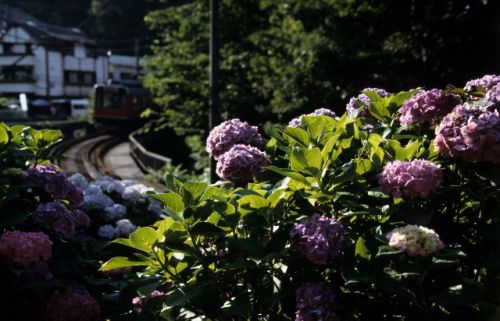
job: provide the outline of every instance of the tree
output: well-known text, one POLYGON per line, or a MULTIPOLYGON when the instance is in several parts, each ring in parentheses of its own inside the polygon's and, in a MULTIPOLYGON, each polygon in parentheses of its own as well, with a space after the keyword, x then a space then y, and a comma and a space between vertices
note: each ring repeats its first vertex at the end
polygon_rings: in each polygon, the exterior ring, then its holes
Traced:
MULTIPOLYGON (((467 0, 452 1, 432 0, 419 1, 341 0, 282 1, 260 0, 226 0, 221 3, 221 110, 223 118, 240 117, 255 123, 270 121, 286 122, 290 118, 320 106, 327 106, 342 114, 347 99, 366 86, 384 87, 391 91, 420 86, 445 86, 453 81, 460 86, 466 80, 488 72, 494 72, 496 67, 496 38, 498 31, 494 22, 499 13, 499 3, 467 0)), ((162 110, 159 121, 175 129, 180 134, 206 134, 208 93, 208 9, 206 1, 197 0, 190 3, 153 12, 146 17, 146 22, 157 35, 152 46, 152 54, 149 58, 149 68, 153 71, 145 77, 144 83, 154 94, 162 110)))

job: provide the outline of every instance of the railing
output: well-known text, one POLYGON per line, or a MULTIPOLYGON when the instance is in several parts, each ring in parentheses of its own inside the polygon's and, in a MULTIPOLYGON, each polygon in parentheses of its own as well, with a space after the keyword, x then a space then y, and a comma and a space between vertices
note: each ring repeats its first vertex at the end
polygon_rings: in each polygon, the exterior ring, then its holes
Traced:
POLYGON ((170 165, 172 161, 171 159, 166 157, 149 151, 137 140, 138 132, 134 132, 129 135, 130 153, 136 161, 142 170, 146 172, 153 172, 157 171, 161 169, 166 165, 170 165))

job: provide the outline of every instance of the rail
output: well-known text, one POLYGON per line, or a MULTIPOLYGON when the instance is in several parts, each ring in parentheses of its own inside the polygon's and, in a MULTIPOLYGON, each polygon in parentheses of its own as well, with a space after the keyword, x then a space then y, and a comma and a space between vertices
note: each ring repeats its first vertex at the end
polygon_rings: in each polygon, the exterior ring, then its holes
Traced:
POLYGON ((169 165, 172 163, 172 159, 147 150, 139 141, 137 138, 138 132, 136 131, 129 135, 129 140, 130 152, 132 156, 136 161, 140 168, 145 172, 154 172, 162 169, 165 165, 169 165))

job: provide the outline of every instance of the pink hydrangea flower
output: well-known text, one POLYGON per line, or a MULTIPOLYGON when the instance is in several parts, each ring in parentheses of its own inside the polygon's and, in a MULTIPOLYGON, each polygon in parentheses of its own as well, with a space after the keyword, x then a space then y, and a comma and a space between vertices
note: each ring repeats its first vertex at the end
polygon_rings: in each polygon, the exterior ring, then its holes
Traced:
POLYGON ((46 307, 46 312, 45 316, 47 321, 96 321, 100 320, 100 309, 97 302, 88 292, 66 289, 53 295, 48 303, 46 307))
POLYGON ((486 75, 480 78, 468 81, 464 87, 466 90, 470 90, 474 87, 480 87, 484 90, 487 91, 491 89, 494 86, 500 83, 500 76, 491 74, 493 75, 486 75))
POLYGON ((440 153, 448 156, 461 158, 467 161, 487 161, 496 163, 500 163, 500 112, 491 106, 489 107, 476 106, 465 103, 454 108, 452 112, 445 117, 436 129, 435 147, 440 153))
POLYGON ((0 238, 0 255, 15 263, 17 263, 25 267, 29 267, 34 263, 44 260, 48 260, 52 255, 52 243, 48 236, 41 232, 7 231, 0 238))
POLYGON ((238 119, 231 119, 224 122, 212 129, 207 139, 206 146, 207 152, 216 159, 233 147, 234 145, 243 144, 257 147, 261 147, 263 144, 263 140, 256 126, 252 126, 238 119))
POLYGON ((238 144, 233 146, 230 150, 220 156, 217 163, 216 171, 219 176, 225 180, 237 183, 244 183, 250 181, 255 176, 261 176, 265 171, 264 167, 270 164, 265 154, 265 153, 254 147, 247 145, 238 144))
POLYGON ((314 214, 313 216, 300 223, 295 224, 290 234, 292 238, 297 239, 296 245, 297 249, 313 263, 325 265, 329 259, 335 257, 340 251, 344 237, 344 230, 341 223, 332 218, 318 214, 314 214))
POLYGON ((321 283, 306 283, 296 290, 296 306, 295 321, 337 321, 339 318, 335 310, 337 305, 334 292, 331 288, 321 283))
POLYGON ((394 229, 385 236, 389 242, 389 246, 393 247, 411 256, 429 256, 439 251, 444 248, 443 242, 439 239, 439 235, 433 230, 425 227, 414 225, 409 225, 394 229))
POLYGON ((399 120, 403 127, 407 127, 412 124, 433 123, 438 122, 456 106, 460 103, 460 98, 457 96, 452 94, 448 94, 439 89, 434 89, 427 91, 421 91, 409 99, 405 101, 401 109, 399 110, 400 114, 399 120))
POLYGON ((148 296, 142 298, 142 299, 138 296, 134 297, 132 300, 133 310, 138 313, 141 313, 145 304, 150 300, 164 295, 164 292, 157 290, 152 291, 148 296))
POLYGON ((412 161, 395 161, 387 164, 378 176, 378 181, 380 185, 380 189, 385 193, 394 197, 413 197, 418 196, 422 198, 427 197, 440 186, 442 179, 442 172, 440 168, 431 162, 426 160, 414 160, 412 161))

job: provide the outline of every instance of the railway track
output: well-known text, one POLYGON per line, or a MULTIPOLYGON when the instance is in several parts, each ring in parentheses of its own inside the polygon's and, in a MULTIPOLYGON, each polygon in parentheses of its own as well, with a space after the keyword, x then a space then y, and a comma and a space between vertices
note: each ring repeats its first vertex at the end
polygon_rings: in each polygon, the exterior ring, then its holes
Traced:
POLYGON ((96 133, 85 137, 77 139, 68 139, 55 146, 49 153, 49 158, 54 159, 56 155, 63 155, 63 158, 55 159, 54 163, 62 169, 69 175, 80 173, 86 176, 92 180, 96 180, 103 175, 110 176, 116 179, 131 179, 151 187, 158 191, 164 191, 165 187, 159 184, 144 179, 144 173, 137 164, 130 154, 128 147, 129 145, 125 137, 102 133, 96 133))
POLYGON ((103 175, 115 176, 108 171, 103 161, 103 157, 108 150, 124 140, 122 138, 108 134, 95 134, 81 139, 71 139, 64 141, 51 150, 49 157, 61 154, 65 157, 54 161, 57 165, 70 175, 76 173, 82 173, 94 180, 103 175))

